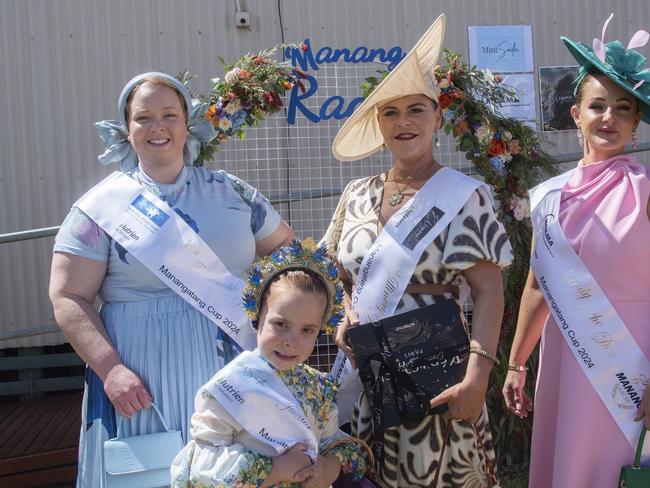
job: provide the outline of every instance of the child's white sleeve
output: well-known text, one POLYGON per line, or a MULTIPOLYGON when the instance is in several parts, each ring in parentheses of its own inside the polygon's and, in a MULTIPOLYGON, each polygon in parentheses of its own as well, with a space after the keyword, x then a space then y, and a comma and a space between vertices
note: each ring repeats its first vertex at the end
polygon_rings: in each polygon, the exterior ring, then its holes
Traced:
POLYGON ((203 401, 200 410, 194 413, 191 420, 192 426, 191 431, 193 439, 177 456, 172 465, 172 486, 186 486, 182 484, 190 481, 196 485, 215 485, 236 486, 240 483, 245 486, 259 486, 268 476, 272 467, 272 458, 254 452, 233 440, 242 429, 233 417, 211 396, 206 397, 204 392, 203 401))

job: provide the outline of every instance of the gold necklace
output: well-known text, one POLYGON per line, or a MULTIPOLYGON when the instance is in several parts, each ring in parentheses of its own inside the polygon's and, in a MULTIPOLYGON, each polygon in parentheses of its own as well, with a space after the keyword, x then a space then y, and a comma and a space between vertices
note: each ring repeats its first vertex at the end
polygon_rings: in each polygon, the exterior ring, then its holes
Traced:
POLYGON ((392 207, 394 207, 401 204, 404 200, 405 196, 399 188, 397 181, 398 180, 393 180, 395 184, 397 190, 390 195, 389 194, 388 200, 388 204, 392 207))
MULTIPOLYGON (((394 179, 392 180, 395 184, 397 190, 388 196, 388 202, 389 206, 394 207, 399 205, 404 201, 405 196, 402 190, 400 190, 397 180, 394 173, 394 179)), ((408 176, 404 178, 405 182, 404 191, 409 182, 417 181, 431 168, 426 167, 416 178, 412 176, 408 176)), ((387 178, 387 182, 389 181, 387 178)))

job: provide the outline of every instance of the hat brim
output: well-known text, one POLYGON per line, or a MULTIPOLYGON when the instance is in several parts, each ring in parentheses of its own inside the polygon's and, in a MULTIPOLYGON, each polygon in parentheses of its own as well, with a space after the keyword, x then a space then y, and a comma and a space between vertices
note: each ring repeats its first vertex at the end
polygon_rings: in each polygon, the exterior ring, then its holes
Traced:
POLYGON ((578 63, 585 68, 592 67, 609 78, 612 81, 632 95, 638 100, 639 111, 642 113, 642 120, 647 123, 650 123, 650 106, 648 98, 637 90, 634 90, 634 84, 624 79, 612 75, 612 69, 598 58, 590 47, 583 43, 574 41, 562 35, 561 40, 578 63))
POLYGON ((383 104, 395 99, 410 95, 423 94, 437 101, 437 93, 433 71, 439 57, 445 32, 445 15, 441 14, 434 22, 400 63, 389 73, 346 121, 337 134, 333 142, 332 151, 335 158, 341 161, 353 161, 372 155, 382 147, 384 141, 380 131, 375 109, 383 104))

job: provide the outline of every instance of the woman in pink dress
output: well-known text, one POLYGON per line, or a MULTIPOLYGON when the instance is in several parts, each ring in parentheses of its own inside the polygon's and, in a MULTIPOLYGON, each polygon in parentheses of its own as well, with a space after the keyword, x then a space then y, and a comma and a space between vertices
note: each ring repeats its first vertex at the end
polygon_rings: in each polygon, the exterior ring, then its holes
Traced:
MULTIPOLYGON (((648 33, 639 30, 626 47, 618 41, 606 43, 594 39, 594 49, 566 38, 561 39, 582 67, 576 85, 576 102, 571 111, 584 152, 578 167, 557 179, 556 189, 561 191, 559 199, 559 224, 569 244, 603 291, 631 337, 637 343, 640 357, 650 358, 650 245, 650 184, 648 168, 626 153, 623 146, 631 141, 636 146, 636 128, 641 121, 650 122, 650 72, 644 69, 645 58, 632 48, 646 45, 648 33)), ((622 387, 610 389, 607 395, 599 394, 585 372, 589 370, 587 362, 578 360, 565 336, 569 326, 579 331, 579 322, 556 326, 554 301, 552 314, 546 302, 555 290, 538 286, 547 282, 531 271, 523 295, 503 393, 509 409, 522 418, 532 411, 532 401, 525 393, 526 362, 541 336, 541 343, 532 444, 529 487, 534 488, 616 487, 621 466, 633 462, 634 450, 629 436, 624 435, 624 425, 639 436, 644 415, 646 427, 650 427, 650 400, 645 390, 650 374, 629 379, 639 396, 633 402, 622 387), (617 406, 628 409, 623 421, 616 421, 612 415, 617 406)), ((587 331, 588 345, 599 351, 607 347, 608 336, 599 336, 597 326, 587 331)), ((548 242, 543 223, 532 246, 536 249, 548 242)), ((612 360, 602 362, 617 372, 618 363, 612 360)), ((566 300, 556 288, 557 303, 566 300)), ((578 299, 569 304, 581 307, 578 299)), ((557 267, 556 274, 568 272, 557 267)))

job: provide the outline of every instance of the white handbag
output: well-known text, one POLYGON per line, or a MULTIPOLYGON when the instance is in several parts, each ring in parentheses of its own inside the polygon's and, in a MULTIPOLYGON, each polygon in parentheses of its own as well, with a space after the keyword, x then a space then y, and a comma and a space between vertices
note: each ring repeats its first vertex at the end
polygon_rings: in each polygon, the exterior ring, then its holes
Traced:
POLYGON ((126 437, 121 436, 122 418, 118 418, 117 437, 104 442, 104 460, 106 475, 106 487, 111 488, 155 488, 169 486, 171 481, 170 466, 177 453, 183 448, 184 444, 182 440, 181 431, 171 431, 157 407, 152 402, 152 407, 159 417, 166 432, 126 437))

